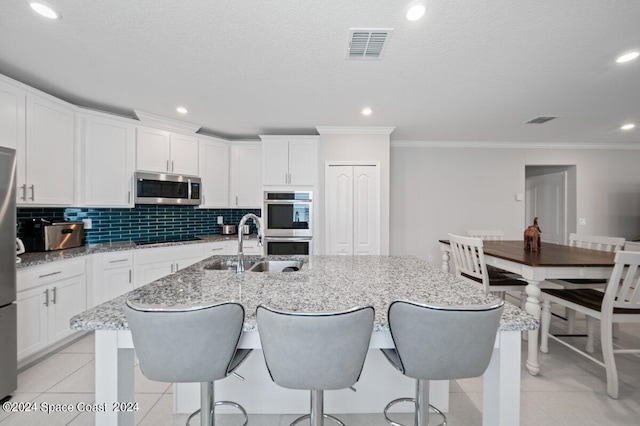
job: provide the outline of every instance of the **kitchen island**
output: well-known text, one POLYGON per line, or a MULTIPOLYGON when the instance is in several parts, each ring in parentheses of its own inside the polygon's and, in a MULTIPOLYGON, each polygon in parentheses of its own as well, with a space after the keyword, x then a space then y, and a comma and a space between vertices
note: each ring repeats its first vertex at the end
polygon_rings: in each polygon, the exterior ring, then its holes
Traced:
MULTIPOLYGON (((217 260, 233 259, 225 256, 215 256, 96 307, 72 318, 71 328, 96 331, 96 402, 111 404, 115 402, 133 401, 133 346, 122 306, 128 298, 144 303, 171 306, 236 300, 246 308, 245 332, 239 346, 246 348, 260 349, 254 311, 259 304, 282 310, 316 312, 340 311, 356 306, 371 305, 376 309, 371 349, 393 347, 386 316, 389 304, 397 299, 448 305, 466 305, 492 303, 496 299, 415 257, 371 256, 310 256, 299 271, 286 273, 252 272, 236 275, 234 271, 209 270, 206 266, 217 260)), ((500 425, 516 425, 519 421, 520 353, 520 331, 537 329, 538 321, 513 305, 507 304, 501 322, 491 363, 484 377, 483 424, 500 425)), ((395 397, 413 395, 413 381, 404 377, 384 361, 377 350, 371 350, 355 395, 347 390, 327 393, 327 412, 342 412, 339 401, 333 406, 329 395, 336 394, 350 412, 380 412, 386 403, 395 397), (378 382, 386 391, 381 394, 375 387, 378 382), (384 384, 387 380, 396 382, 399 386, 384 384)), ((248 382, 257 371, 239 371, 248 378, 243 384, 231 378, 216 383, 217 399, 232 399, 244 405, 251 412, 266 412, 262 409, 267 406, 280 413, 299 412, 308 408, 308 393, 281 389, 269 382, 262 355, 258 352, 251 355, 248 368, 260 368, 264 370, 252 385, 248 382), (271 398, 282 403, 261 404, 271 398), (281 398, 287 391, 295 396, 281 398)), ((107 411, 96 413, 96 424, 133 424, 133 413, 107 411)), ((179 385, 175 397, 177 411, 182 412, 190 400, 197 409, 198 398, 191 394, 193 386, 182 389, 179 385)), ((436 405, 448 405, 446 386, 432 396, 436 405)))

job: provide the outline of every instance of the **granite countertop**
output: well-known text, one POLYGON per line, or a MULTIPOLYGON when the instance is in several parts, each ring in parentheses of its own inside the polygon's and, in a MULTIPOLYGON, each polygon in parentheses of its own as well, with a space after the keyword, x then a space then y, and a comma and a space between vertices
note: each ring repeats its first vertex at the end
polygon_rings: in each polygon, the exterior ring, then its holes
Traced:
MULTIPOLYGON (((494 303, 499 299, 484 294, 482 290, 460 280, 425 261, 412 256, 312 256, 306 257, 284 256, 278 257, 304 259, 304 265, 299 272, 246 272, 238 276, 234 271, 207 270, 205 266, 217 260, 234 260, 235 256, 213 256, 205 260, 81 313, 71 319, 71 328, 82 330, 124 330, 129 328, 122 307, 126 300, 134 300, 142 303, 166 306, 206 304, 211 302, 232 301, 241 303, 245 308, 245 331, 254 330, 256 325, 255 315, 256 307, 260 304, 280 310, 302 312, 327 312, 344 310, 357 306, 371 305, 376 309, 375 330, 387 330, 387 308, 393 300, 407 300, 423 303, 447 305, 464 305, 494 303)), ((538 321, 514 305, 507 302, 500 326, 500 330, 509 331, 538 329, 538 321)), ((245 256, 246 260, 259 260, 254 256, 245 256)))
MULTIPOLYGON (((19 255, 21 262, 16 264, 17 269, 68 259, 99 253, 122 251, 174 246, 190 244, 196 244, 232 240, 236 241, 238 237, 235 233, 234 235, 221 235, 199 236, 200 240, 162 243, 142 245, 137 245, 133 242, 128 242, 108 243, 89 245, 69 249, 44 252, 30 252, 19 255)), ((244 235, 245 240, 257 239, 257 234, 244 235)))

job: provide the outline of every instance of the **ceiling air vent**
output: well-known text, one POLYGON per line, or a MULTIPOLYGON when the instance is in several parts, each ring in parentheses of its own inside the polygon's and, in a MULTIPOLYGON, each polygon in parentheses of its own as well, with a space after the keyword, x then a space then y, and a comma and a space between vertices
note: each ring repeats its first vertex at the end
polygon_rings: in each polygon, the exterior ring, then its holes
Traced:
POLYGON ((558 117, 552 116, 540 116, 529 120, 525 123, 530 124, 542 124, 557 118, 558 117))
POLYGON ((392 31, 392 28, 383 28, 381 29, 349 29, 349 40, 347 54, 347 59, 381 59, 384 50, 392 31))

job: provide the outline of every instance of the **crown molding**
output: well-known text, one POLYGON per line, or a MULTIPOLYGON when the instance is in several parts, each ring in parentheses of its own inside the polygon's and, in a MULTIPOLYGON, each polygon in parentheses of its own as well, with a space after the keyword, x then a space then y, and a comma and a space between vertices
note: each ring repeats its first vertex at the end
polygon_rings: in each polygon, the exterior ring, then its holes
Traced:
POLYGON ((395 127, 379 127, 369 126, 363 127, 347 126, 343 127, 337 126, 317 126, 316 129, 321 135, 326 134, 370 134, 375 134, 390 135, 394 131, 395 127))
POLYGON ((169 130, 192 133, 196 133, 201 127, 201 125, 192 123, 185 122, 137 110, 133 111, 140 122, 146 125, 163 128, 169 130))
POLYGON ((489 149, 629 149, 631 150, 640 149, 640 142, 616 143, 592 143, 570 142, 485 142, 463 141, 406 141, 399 140, 390 142, 391 148, 448 148, 453 149, 466 148, 489 149))
POLYGON ((281 140, 285 139, 306 140, 316 140, 320 137, 317 135, 259 135, 259 138, 264 141, 265 140, 281 140))

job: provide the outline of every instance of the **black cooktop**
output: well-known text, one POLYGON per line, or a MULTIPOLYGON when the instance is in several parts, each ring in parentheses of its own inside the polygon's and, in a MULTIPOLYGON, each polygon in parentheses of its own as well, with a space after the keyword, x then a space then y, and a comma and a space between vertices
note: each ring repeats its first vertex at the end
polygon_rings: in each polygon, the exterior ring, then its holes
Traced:
POLYGON ((165 239, 163 238, 139 240, 132 241, 137 245, 147 245, 154 244, 171 243, 180 242, 197 241, 202 239, 196 237, 185 237, 181 238, 169 238, 165 239))

